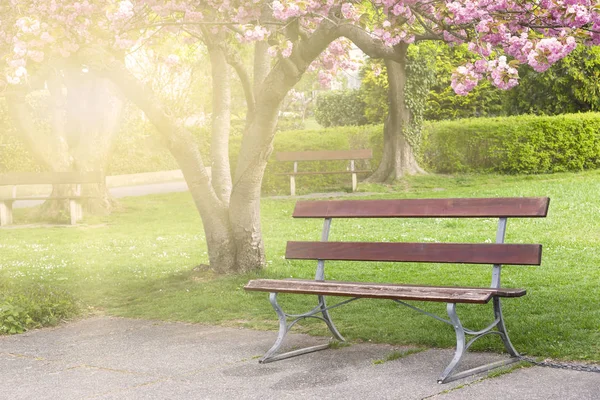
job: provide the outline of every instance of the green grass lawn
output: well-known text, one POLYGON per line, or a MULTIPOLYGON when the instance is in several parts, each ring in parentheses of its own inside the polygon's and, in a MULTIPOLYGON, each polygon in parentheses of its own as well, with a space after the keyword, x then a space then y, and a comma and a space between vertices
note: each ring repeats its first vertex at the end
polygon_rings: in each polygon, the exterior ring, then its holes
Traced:
MULTIPOLYGON (((268 266, 263 271, 242 276, 217 276, 200 265, 208 262, 202 224, 188 193, 123 198, 121 210, 108 217, 86 217, 84 225, 76 227, 18 227, 0 230, 0 300, 37 287, 75 297, 83 313, 102 313, 121 316, 239 326, 261 329, 277 329, 277 318, 264 293, 246 293, 242 286, 250 279, 260 277, 313 277, 315 263, 283 259, 286 240, 319 240, 322 221, 316 220, 292 220, 291 215, 295 200, 263 199, 262 220, 268 266)), ((543 243, 542 265, 538 267, 506 266, 503 272, 504 286, 527 288, 528 296, 503 302, 508 329, 513 343, 518 350, 528 355, 600 362, 600 170, 581 173, 515 177, 487 176, 426 176, 407 178, 394 186, 358 185, 362 191, 379 193, 369 198, 492 197, 499 196, 547 196, 551 198, 549 214, 545 219, 509 220, 506 241, 510 243, 543 243)), ((388 301, 362 300, 331 311, 338 328, 347 339, 437 347, 454 347, 455 337, 451 327, 388 301)), ((495 240, 496 221, 491 219, 461 220, 454 219, 390 220, 339 220, 333 222, 331 240, 400 241, 472 241, 495 240)), ((490 267, 470 266, 331 262, 326 267, 327 276, 335 279, 434 284, 489 285, 490 267)), ((468 328, 482 328, 489 323, 490 307, 459 305, 458 310, 468 328)), ((314 296, 281 296, 284 306, 299 312, 313 306, 314 296)), ((328 334, 326 327, 317 321, 307 321, 296 329, 313 334, 328 334)), ((496 336, 480 340, 473 347, 477 350, 503 350, 496 336)), ((424 309, 445 315, 445 304, 418 304, 424 309)), ((33 210, 15 210, 15 222, 30 220, 33 210)), ((60 303, 49 297, 48 304, 60 303)))

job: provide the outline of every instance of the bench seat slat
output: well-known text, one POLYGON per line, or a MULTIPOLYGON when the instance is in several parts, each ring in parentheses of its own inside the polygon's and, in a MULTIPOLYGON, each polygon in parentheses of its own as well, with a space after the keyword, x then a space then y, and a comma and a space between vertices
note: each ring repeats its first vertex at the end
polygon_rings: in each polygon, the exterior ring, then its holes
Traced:
POLYGON ((542 245, 536 244, 502 244, 470 243, 414 243, 380 242, 302 242, 288 241, 286 251, 286 259, 295 259, 357 261, 423 262, 431 263, 501 264, 520 265, 540 265, 542 245))
POLYGON ((365 173, 370 173, 373 171, 367 170, 357 170, 353 171, 347 170, 343 170, 345 171, 326 171, 322 172, 312 171, 300 172, 278 173, 274 175, 318 175, 339 174, 344 174, 365 173))
POLYGON ((296 218, 391 218, 395 217, 422 218, 499 217, 545 217, 548 211, 549 197, 529 197, 527 198, 462 198, 440 199, 403 199, 369 200, 305 201, 297 202, 293 215, 296 218))
POLYGON ((470 287, 455 287, 387 284, 354 282, 301 280, 296 279, 280 280, 259 279, 249 281, 244 290, 254 291, 340 296, 352 297, 427 301, 453 303, 471 303, 486 304, 493 296, 504 297, 520 297, 526 294, 526 290, 506 288, 501 289, 470 287))
POLYGON ((102 183, 106 180, 104 176, 101 172, 94 171, 90 172, 16 172, 0 174, 0 185, 53 184, 93 184, 102 183))
POLYGON ((47 196, 43 196, 21 197, 16 197, 14 198, 10 197, 4 198, 0 198, 0 201, 6 202, 7 201, 33 200, 58 200, 81 199, 85 199, 94 198, 94 196, 88 196, 72 195, 70 196, 55 196, 51 197, 47 196))

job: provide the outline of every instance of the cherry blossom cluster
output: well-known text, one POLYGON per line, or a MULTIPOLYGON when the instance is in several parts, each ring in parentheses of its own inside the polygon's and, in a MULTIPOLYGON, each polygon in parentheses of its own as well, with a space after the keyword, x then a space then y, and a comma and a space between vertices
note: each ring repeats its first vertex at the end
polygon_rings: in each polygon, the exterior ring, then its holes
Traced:
POLYGON ((516 68, 508 63, 506 56, 500 56, 499 58, 487 61, 480 59, 473 63, 468 63, 462 66, 458 67, 452 76, 451 86, 456 93, 460 95, 467 95, 486 74, 489 80, 497 87, 504 90, 510 89, 518 84, 518 72, 516 68))
POLYGON ((343 38, 332 42, 324 52, 320 56, 308 69, 312 71, 318 71, 317 75, 320 85, 324 88, 329 88, 332 82, 336 77, 340 71, 355 71, 360 67, 362 60, 354 59, 349 52, 352 47, 352 42, 343 38))
MULTIPOLYGON (((287 35, 286 28, 294 23, 306 35, 311 35, 323 22, 357 25, 382 44, 390 46, 425 38, 437 38, 453 43, 467 43, 476 60, 457 69, 453 75, 453 89, 464 95, 485 77, 504 90, 518 83, 517 64, 529 64, 540 73, 571 52, 579 41, 593 46, 600 44, 600 8, 597 0, 375 0, 365 1, 343 0, 4 0, 0 3, 0 79, 11 84, 23 83, 35 67, 58 57, 69 57, 88 44, 101 45, 123 51, 159 42, 154 39, 167 34, 198 29, 202 26, 242 43, 267 40, 272 44, 269 53, 274 57, 290 57, 295 50, 298 39, 287 35)), ((334 42, 320 58, 322 81, 331 80, 331 72, 352 64, 346 55, 347 47, 334 42)), ((194 40, 191 34, 187 40, 194 40)))

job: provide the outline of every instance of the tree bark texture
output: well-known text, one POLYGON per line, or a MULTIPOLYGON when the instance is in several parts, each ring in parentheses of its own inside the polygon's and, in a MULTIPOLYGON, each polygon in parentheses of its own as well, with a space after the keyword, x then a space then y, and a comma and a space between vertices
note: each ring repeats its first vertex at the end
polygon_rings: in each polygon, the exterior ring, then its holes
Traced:
POLYGON ((230 197, 232 186, 231 174, 229 160, 229 141, 231 117, 231 94, 230 73, 226 58, 221 49, 216 46, 208 46, 208 49, 211 62, 211 70, 213 83, 213 91, 212 102, 213 106, 212 115, 211 156, 211 167, 212 185, 218 198, 225 204, 229 204, 230 197))
MULTIPOLYGON (((236 272, 238 268, 236 246, 229 221, 229 207, 218 195, 211 183, 211 179, 205 166, 201 154, 192 134, 185 128, 181 122, 167 113, 149 86, 145 86, 128 71, 123 62, 101 48, 86 48, 79 53, 81 59, 97 73, 109 79, 116 84, 126 97, 139 107, 161 135, 168 149, 176 160, 182 172, 190 191, 195 205, 202 219, 206 239, 210 266, 217 272, 236 272)), ((216 171, 211 171, 211 174, 221 174, 216 171)))
MULTIPOLYGON (((166 112, 150 88, 143 86, 126 68, 123 62, 100 48, 88 48, 78 51, 82 61, 95 72, 113 81, 127 97, 143 111, 165 140, 168 148, 180 166, 202 220, 207 240, 210 267, 219 272, 241 273, 262 268, 265 264, 265 255, 260 220, 260 203, 261 185, 268 158, 272 150, 279 108, 287 93, 300 79, 308 67, 328 45, 340 35, 337 24, 326 22, 309 37, 296 43, 291 57, 280 59, 266 71, 266 43, 257 43, 255 55, 254 94, 246 97, 254 100, 254 110, 248 117, 235 170, 231 182, 231 196, 227 198, 227 176, 229 169, 224 162, 213 163, 212 180, 225 179, 225 183, 211 183, 198 148, 195 144, 192 135, 177 121, 166 112)), ((211 43, 211 61, 213 68, 213 85, 216 116, 213 122, 220 126, 228 117, 228 103, 225 99, 229 92, 228 86, 229 78, 221 74, 228 73, 228 68, 221 68, 223 61, 223 43, 211 43)), ((212 152, 214 160, 227 160, 227 147, 221 140, 226 129, 222 126, 214 131, 219 137, 214 139, 212 152)))
POLYGON ((382 158, 377 170, 366 180, 372 182, 384 182, 393 181, 405 175, 411 175, 425 172, 419 166, 414 155, 413 149, 406 135, 405 131, 411 119, 411 114, 405 103, 406 65, 406 57, 407 45, 402 44, 398 47, 403 56, 401 61, 385 59, 388 78, 388 100, 389 108, 388 115, 384 124, 384 138, 382 158))

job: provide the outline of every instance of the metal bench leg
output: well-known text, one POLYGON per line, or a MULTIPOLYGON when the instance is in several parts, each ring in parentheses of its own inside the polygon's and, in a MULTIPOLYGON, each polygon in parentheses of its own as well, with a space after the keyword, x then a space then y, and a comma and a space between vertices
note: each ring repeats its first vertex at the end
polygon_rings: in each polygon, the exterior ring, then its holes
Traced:
POLYGON ((457 341, 455 353, 453 358, 442 374, 438 379, 438 383, 443 383, 447 382, 450 374, 458 365, 465 351, 465 331, 456 313, 456 303, 447 303, 447 312, 454 328, 456 335, 457 341))
POLYGON ((520 355, 513 346, 510 340, 504 323, 502 311, 501 306, 500 298, 494 296, 493 300, 493 304, 495 317, 498 322, 497 327, 499 333, 506 349, 509 354, 513 357, 520 357, 520 355))
POLYGON ((77 204, 75 200, 71 199, 70 201, 69 199, 70 222, 71 225, 76 225, 77 221, 77 213, 78 215, 77 208, 77 204))
MULTIPOLYGON (((279 332, 275 343, 259 361, 259 363, 266 363, 288 358, 304 354, 329 348, 329 344, 313 346, 277 355, 275 354, 279 349, 283 342, 286 335, 294 324, 299 320, 312 314, 314 314, 314 310, 306 314, 298 316, 297 318, 288 325, 287 322, 287 315, 278 304, 276 298, 278 293, 270 293, 269 299, 279 318, 279 332)), ((316 310, 320 310, 321 306, 319 305, 316 310)))
POLYGON ((461 323, 456 312, 456 303, 447 303, 447 310, 448 314, 456 333, 457 341, 455 354, 452 360, 438 379, 438 383, 445 383, 466 377, 520 361, 518 354, 510 342, 504 326, 501 312, 499 299, 494 298, 494 310, 496 318, 493 323, 484 329, 479 331, 474 331, 464 328, 461 323), (500 334, 506 348, 512 357, 510 359, 506 359, 491 363, 454 374, 452 373, 458 366, 466 350, 478 339, 489 334, 500 334), (470 341, 465 344, 465 337, 467 333, 474 336, 470 341), (497 328, 497 330, 492 329, 497 328))
POLYGON ((326 304, 325 300, 325 296, 318 296, 319 301, 319 305, 323 316, 323 319, 332 333, 336 339, 340 341, 345 342, 345 340, 339 332, 333 323, 329 314, 326 304))

